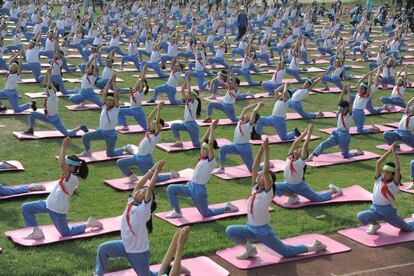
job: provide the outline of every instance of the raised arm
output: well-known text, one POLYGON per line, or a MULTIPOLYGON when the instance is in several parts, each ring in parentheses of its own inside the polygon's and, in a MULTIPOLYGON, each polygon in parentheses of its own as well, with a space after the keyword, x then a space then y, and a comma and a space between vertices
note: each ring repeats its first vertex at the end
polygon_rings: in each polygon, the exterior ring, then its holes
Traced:
POLYGON ((309 127, 309 126, 305 129, 306 130, 302 132, 300 136, 296 138, 294 142, 292 144, 290 148, 288 153, 289 155, 293 153, 299 146, 302 142, 302 141, 305 137, 307 134, 309 127))
POLYGON ((214 134, 216 128, 217 128, 219 120, 215 120, 211 125, 209 128, 209 136, 208 141, 209 157, 208 155, 209 160, 211 160, 215 157, 214 142, 215 139, 214 134))
POLYGON ((159 160, 155 165, 153 172, 152 169, 149 171, 152 175, 150 182, 146 191, 145 197, 144 200, 145 202, 149 202, 151 200, 154 189, 157 182, 157 179, 160 172, 165 163, 165 161, 163 160, 159 160))
POLYGON ((392 146, 392 153, 395 165, 395 170, 394 177, 393 182, 394 180, 395 185, 399 186, 400 184, 401 177, 400 168, 400 162, 397 153, 397 145, 395 142, 392 146))
POLYGON ((271 190, 273 185, 270 170, 269 150, 269 142, 268 138, 266 138, 263 144, 264 154, 264 165, 263 169, 264 179, 265 191, 267 192, 271 190))
POLYGON ((375 179, 377 179, 381 176, 383 163, 384 163, 387 158, 392 152, 392 147, 386 152, 377 160, 375 168, 375 179))
POLYGON ((253 125, 256 121, 256 117, 258 113, 259 109, 263 107, 263 103, 261 102, 259 102, 253 110, 253 111, 250 117, 250 124, 253 125))
POLYGON ((65 177, 68 178, 70 174, 70 172, 68 168, 65 164, 66 153, 68 145, 72 142, 71 141, 70 137, 65 137, 63 140, 61 148, 59 155, 59 164, 62 172, 65 177))
POLYGON ((112 86, 114 94, 114 98, 115 106, 118 107, 120 106, 119 99, 119 95, 116 85, 116 74, 113 74, 113 75, 110 81, 112 84, 112 86))
MULTIPOLYGON (((260 165, 262 158, 264 150, 264 143, 262 143, 259 149, 259 150, 256 155, 255 161, 252 167, 252 174, 251 179, 253 185, 255 183, 260 169, 260 165)), ((265 139, 268 140, 268 138, 265 139)))
POLYGON ((301 158, 305 160, 308 156, 308 151, 309 145, 311 138, 311 137, 313 130, 313 125, 311 124, 308 129, 306 139, 303 146, 301 156, 301 158))

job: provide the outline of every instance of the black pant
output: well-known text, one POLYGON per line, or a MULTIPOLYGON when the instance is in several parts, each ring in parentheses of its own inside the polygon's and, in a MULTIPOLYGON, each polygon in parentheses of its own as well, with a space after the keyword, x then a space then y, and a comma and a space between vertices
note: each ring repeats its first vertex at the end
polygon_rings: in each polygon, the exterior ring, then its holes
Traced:
POLYGON ((239 41, 243 36, 246 32, 247 31, 247 27, 245 26, 238 26, 238 34, 237 41, 239 41))

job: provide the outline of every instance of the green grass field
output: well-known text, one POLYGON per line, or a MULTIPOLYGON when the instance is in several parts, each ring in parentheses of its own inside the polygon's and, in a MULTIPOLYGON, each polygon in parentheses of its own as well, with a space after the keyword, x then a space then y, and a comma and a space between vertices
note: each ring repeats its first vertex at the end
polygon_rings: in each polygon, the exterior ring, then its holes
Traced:
MULTIPOLYGON (((0 275, 90 275, 94 271, 96 251, 99 244, 109 240, 120 239, 120 233, 29 249, 15 245, 3 235, 0 236, 0 245, 3 249, 0 259, 0 275)), ((60 178, 60 171, 54 156, 58 153, 61 143, 60 139, 29 141, 18 141, 10 132, 27 130, 27 116, 0 117, 0 143, 1 147, 0 160, 20 160, 27 170, 19 173, 1 173, 0 183, 9 184, 17 184, 51 180, 60 178)), ((328 233, 347 228, 358 226, 356 213, 369 207, 370 203, 313 207, 297 210, 282 209, 274 205, 271 224, 278 236, 282 238, 309 233, 328 233), (319 220, 314 217, 326 215, 325 219, 319 220)), ((90 216, 101 218, 121 215, 125 207, 129 192, 119 192, 103 184, 103 179, 122 177, 114 161, 90 165, 90 174, 87 180, 82 181, 78 190, 71 200, 71 207, 68 216, 69 221, 85 220, 90 216)), ((308 168, 305 180, 316 190, 325 189, 331 182, 343 187, 359 184, 371 192, 373 184, 375 160, 346 165, 342 165, 316 169, 308 168)), ((226 227, 233 224, 244 224, 247 217, 240 217, 191 226, 192 230, 186 246, 185 257, 213 254, 216 250, 234 245, 224 234, 226 227)), ((209 183, 209 203, 220 203, 247 197, 250 192, 250 179, 222 181, 213 176, 209 183)), ((0 232, 25 227, 19 208, 25 202, 45 199, 45 197, 32 197, 0 202, 0 232)), ((175 227, 154 217, 154 232, 150 235, 152 263, 160 262, 176 229, 175 227)), ((73 128, 84 122, 93 129, 98 127, 99 111, 70 112, 63 107, 70 104, 69 100, 61 98, 59 106, 62 120, 67 128, 73 128)), ((166 159, 165 171, 172 169, 178 170, 194 166, 198 155, 197 151, 174 154, 168 154, 157 149, 154 152, 154 160, 166 159)), ((316 111, 335 110, 338 96, 317 94, 309 97, 304 102, 305 110, 316 111)), ((360 148, 381 154, 376 145, 385 143, 382 134, 352 136, 351 148, 360 148)), ((288 121, 288 129, 296 127, 303 129, 310 123, 315 124, 315 133, 324 139, 329 136, 318 131, 319 128, 336 127, 335 119, 322 119, 310 121, 288 121)), ((413 202, 413 195, 401 193, 395 205, 403 217, 411 216, 413 202)), ((162 112, 163 120, 183 119, 183 108, 166 106, 162 112)), ((156 189, 158 205, 157 211, 166 211, 170 209, 165 187, 156 189)), ((367 117, 366 124, 398 121, 402 114, 367 117)), ((271 159, 285 159, 289 145, 271 145, 271 159)), ((38 85, 20 85, 18 89, 22 97, 21 102, 30 101, 23 92, 39 92, 43 89, 38 85)), ((117 145, 123 146, 129 143, 137 143, 141 135, 119 135, 117 145)), ((408 167, 411 156, 401 156, 403 181, 410 181, 408 167)), ((219 127, 216 136, 232 140, 234 127, 219 127)), ((109 272, 129 267, 126 260, 112 260, 109 266, 109 272)), ((131 87, 135 81, 131 73, 122 73, 117 75, 124 80, 119 87, 131 87)), ((80 153, 82 149, 81 139, 73 139, 68 153, 80 153)), ((273 99, 262 100, 265 106, 260 113, 266 116, 270 114, 273 106, 273 99)), ((163 131, 162 142, 174 141, 171 131, 163 131)), ((237 112, 254 101, 247 100, 236 103, 237 112)), ((226 165, 237 165, 242 163, 239 157, 230 157, 226 165)), ((38 215, 39 224, 50 224, 50 219, 45 215, 38 215)), ((100 142, 92 142, 92 150, 104 150, 104 144, 100 142)), ((374 104, 379 105, 378 97, 390 94, 389 90, 380 92, 375 97, 374 104)), ((190 199, 181 199, 182 207, 193 206, 190 199)), ((36 129, 41 130, 52 129, 49 125, 38 123, 36 129)), ((271 75, 253 76, 255 80, 270 80, 271 75)), ((149 83, 152 88, 164 81, 150 79, 149 83)), ((224 118, 224 114, 215 111, 214 118, 224 118)), ((367 70, 352 70, 350 74, 361 74, 367 70)), ((311 142, 311 149, 315 148, 322 140, 311 142)), ((65 73, 65 77, 79 77, 80 73, 72 74, 65 73)), ((252 88, 250 92, 264 92, 259 88, 252 88)), ((203 115, 208 104, 203 100, 203 115)), ((128 95, 122 95, 121 99, 128 102, 128 95)), ((144 107, 146 114, 150 113, 151 107, 144 107)), ((283 174, 279 173, 276 178, 283 181, 283 174)), ((74 88, 73 84, 65 83, 66 88, 74 88)), ((266 129, 267 134, 273 133, 273 129, 266 129)), ((336 152, 339 148, 333 148, 328 152, 336 152)), ((0 78, 0 87, 3 87, 3 78, 0 78)), ((253 146, 254 153, 258 150, 258 146, 253 146)), ((355 85, 355 79, 347 82, 355 85)), ((185 141, 190 138, 184 134, 185 141)), ((25 78, 32 77, 26 73, 25 78)), ((77 63, 70 59, 69 63, 77 63)), ((201 96, 207 95, 204 91, 201 96)))

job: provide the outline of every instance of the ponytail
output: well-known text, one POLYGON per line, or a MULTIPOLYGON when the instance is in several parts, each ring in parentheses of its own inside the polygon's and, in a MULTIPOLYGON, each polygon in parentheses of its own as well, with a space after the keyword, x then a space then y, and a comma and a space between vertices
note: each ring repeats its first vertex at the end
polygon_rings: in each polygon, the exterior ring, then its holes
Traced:
POLYGON ((153 192, 152 196, 151 209, 151 214, 149 219, 146 223, 146 227, 148 232, 148 234, 152 233, 153 229, 152 217, 152 213, 156 210, 157 206, 155 194, 153 192))
POLYGON ((75 167, 75 169, 74 174, 78 176, 83 179, 86 179, 88 175, 89 171, 87 163, 82 159, 75 155, 72 155, 68 156, 68 158, 74 161, 76 161, 81 163, 80 167, 75 167))
POLYGON ((145 94, 143 95, 147 95, 149 91, 149 86, 147 80, 144 79, 143 82, 144 80, 144 84, 145 88, 143 93, 145 94))
POLYGON ((199 97, 194 96, 195 99, 198 103, 196 113, 197 118, 201 116, 201 109, 202 109, 201 105, 202 105, 201 101, 199 97))

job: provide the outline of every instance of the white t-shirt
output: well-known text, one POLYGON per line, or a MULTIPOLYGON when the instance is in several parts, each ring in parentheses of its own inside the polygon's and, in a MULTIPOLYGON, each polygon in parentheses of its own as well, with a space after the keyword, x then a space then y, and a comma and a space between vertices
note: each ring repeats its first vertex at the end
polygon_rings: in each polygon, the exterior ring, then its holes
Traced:
POLYGON ((26 52, 26 59, 28 63, 40 63, 39 54, 40 47, 39 46, 35 46, 31 49, 27 49, 26 52))
POLYGON ((178 54, 178 45, 176 44, 169 44, 168 47, 167 55, 170 57, 176 57, 178 54))
POLYGON ((272 77, 271 82, 278 84, 283 82, 283 78, 286 73, 286 70, 284 69, 279 70, 275 71, 275 72, 272 77))
POLYGON ((45 51, 54 51, 54 44, 55 44, 54 40, 51 40, 48 38, 45 43, 45 51))
POLYGON ((241 68, 244 69, 249 69, 252 63, 251 58, 249 56, 245 56, 242 61, 241 68))
POLYGON ((287 100, 286 102, 281 99, 277 99, 275 103, 272 112, 272 116, 275 117, 285 118, 286 113, 288 108, 289 103, 287 100))
POLYGON ((61 76, 61 67, 63 66, 63 62, 60 58, 56 60, 52 60, 51 65, 52 66, 51 75, 55 75, 56 77, 56 75, 61 76))
POLYGON ((306 96, 309 94, 309 89, 303 88, 301 89, 299 89, 294 92, 291 98, 291 101, 298 101, 296 102, 302 101, 305 97, 306 96))
POLYGON ((293 70, 297 70, 299 69, 300 59, 299 57, 292 57, 291 61, 289 65, 289 69, 293 70))
POLYGON ((135 91, 137 92, 132 93, 130 97, 130 108, 137 108, 141 107, 142 99, 142 95, 139 91, 135 91))
MULTIPOLYGON (((127 253, 141 253, 145 252, 149 250, 149 245, 148 232, 146 226, 146 224, 149 220, 151 216, 151 208, 152 200, 146 203, 144 202, 138 205, 132 205, 129 214, 129 226, 127 220, 127 215, 128 205, 124 212, 121 219, 121 237, 127 253)), ((132 199, 128 200, 128 204, 132 203, 132 199)))
POLYGON ((13 74, 8 74, 8 75, 5 82, 5 89, 8 90, 12 90, 17 88, 17 85, 20 79, 20 74, 15 73, 13 74))
POLYGON ((301 157, 296 160, 291 159, 292 155, 290 155, 286 160, 285 164, 284 173, 284 177, 286 182, 292 185, 300 184, 303 180, 304 173, 304 169, 306 164, 304 160, 301 157))
POLYGON ((152 51, 150 58, 150 62, 152 63, 156 63, 160 61, 160 52, 158 51, 152 51))
POLYGON ((147 132, 140 142, 139 145, 137 155, 140 156, 144 156, 152 153, 157 143, 161 140, 161 136, 160 134, 156 135, 157 134, 147 132))
POLYGON ((195 121, 196 119, 196 113, 198 105, 198 101, 195 99, 192 100, 194 101, 186 101, 185 105, 184 118, 185 121, 195 121))
POLYGON ((404 114, 401 119, 399 123, 399 130, 406 131, 413 131, 414 127, 414 120, 413 116, 409 116, 406 114, 404 114))
POLYGON ((377 205, 387 205, 391 204, 395 201, 396 195, 399 190, 398 186, 395 185, 394 181, 388 182, 390 183, 385 184, 385 187, 383 187, 383 179, 381 175, 378 179, 374 180, 373 197, 372 202, 377 205))
POLYGON ((335 66, 332 71, 332 77, 339 77, 341 75, 345 68, 344 66, 335 66))
POLYGON ((181 71, 177 71, 174 73, 175 72, 171 72, 168 80, 167 81, 167 85, 171 87, 176 88, 178 85, 181 75, 181 71))
POLYGON ((106 106, 105 103, 102 107, 102 112, 101 110, 99 129, 102 130, 106 131, 110 130, 114 130, 118 122, 118 116, 120 109, 121 108, 115 106, 108 111, 106 106))
POLYGON ((106 66, 105 67, 103 70, 102 75, 102 79, 104 80, 108 80, 112 78, 114 70, 112 70, 114 69, 106 66))
POLYGON ((79 184, 79 180, 77 176, 73 174, 71 174, 67 182, 66 179, 60 180, 56 183, 52 191, 49 195, 46 200, 46 207, 50 210, 57 213, 62 214, 67 214, 69 209, 69 200, 73 193, 77 188, 79 184), (60 184, 59 185, 60 181, 65 189, 63 190, 60 184), (63 192, 66 191, 67 193, 63 192))
POLYGON ((405 93, 406 87, 402 86, 395 85, 393 89, 391 94, 391 98, 401 98, 403 97, 405 93))
POLYGON ((95 83, 97 78, 93 75, 84 74, 84 76, 82 78, 81 89, 93 89, 95 83))
POLYGON ((343 113, 338 113, 337 120, 337 130, 344 131, 349 131, 352 122, 352 118, 350 114, 351 113, 347 113, 346 115, 341 114, 343 113))
POLYGON ((233 104, 235 103, 237 98, 239 94, 239 92, 237 91, 228 89, 224 97, 223 102, 223 103, 228 104, 233 104))
POLYGON ((199 160, 194 170, 191 180, 194 183, 205 185, 207 184, 211 176, 212 171, 215 169, 216 163, 216 159, 214 158, 211 160, 207 159, 203 159, 199 160))
POLYGON ((250 124, 250 122, 243 123, 242 120, 239 120, 237 125, 235 129, 234 136, 234 143, 237 144, 244 144, 249 143, 250 137, 250 135, 252 131, 253 125, 250 124))
MULTIPOLYGON (((269 207, 272 202, 274 195, 273 190, 271 189, 267 192, 263 190, 259 192, 254 196, 250 196, 248 199, 247 204, 248 215, 247 213, 248 219, 248 224, 255 227, 259 226, 263 226, 269 224, 270 220, 269 207), (253 207, 252 205, 252 201, 254 197, 253 207), (253 210, 253 215, 252 212, 252 208, 253 210)), ((252 193, 256 193, 256 185, 252 189, 252 193)))
POLYGON ((384 66, 382 74, 382 77, 388 78, 390 77, 394 77, 395 73, 394 72, 394 68, 393 66, 387 67, 389 66, 384 66))
POLYGON ((47 116, 53 116, 58 114, 58 98, 55 91, 52 89, 50 90, 53 90, 49 92, 49 95, 46 100, 47 109, 48 113, 47 116))

